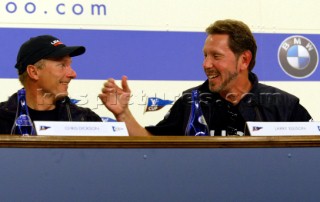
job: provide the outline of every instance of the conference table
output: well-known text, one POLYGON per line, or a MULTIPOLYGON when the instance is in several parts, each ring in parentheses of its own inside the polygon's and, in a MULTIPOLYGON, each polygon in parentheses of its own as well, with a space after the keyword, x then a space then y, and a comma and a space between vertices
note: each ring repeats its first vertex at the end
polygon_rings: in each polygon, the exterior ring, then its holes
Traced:
POLYGON ((1 163, 0 182, 0 201, 7 201, 140 201, 266 201, 319 201, 320 197, 320 136, 274 136, 252 137, 248 136, 206 137, 180 137, 176 136, 152 137, 122 137, 100 136, 30 136, 0 135, 0 159, 1 163))

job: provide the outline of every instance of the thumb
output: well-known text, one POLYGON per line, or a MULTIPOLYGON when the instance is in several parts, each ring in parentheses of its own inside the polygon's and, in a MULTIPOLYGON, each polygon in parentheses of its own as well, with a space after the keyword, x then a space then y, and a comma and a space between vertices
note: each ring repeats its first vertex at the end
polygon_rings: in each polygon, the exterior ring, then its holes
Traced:
POLYGON ((131 91, 128 84, 127 80, 128 80, 127 76, 122 76, 122 79, 121 84, 124 92, 130 93, 131 91))

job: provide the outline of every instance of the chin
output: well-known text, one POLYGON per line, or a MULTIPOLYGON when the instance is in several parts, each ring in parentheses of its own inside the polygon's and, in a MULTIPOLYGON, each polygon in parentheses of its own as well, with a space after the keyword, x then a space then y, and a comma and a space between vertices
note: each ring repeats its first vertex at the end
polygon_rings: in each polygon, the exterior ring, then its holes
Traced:
POLYGON ((212 92, 217 92, 218 89, 217 85, 211 82, 209 82, 209 90, 212 92))
POLYGON ((216 93, 220 93, 223 89, 221 86, 211 85, 213 86, 209 86, 209 90, 212 92, 216 93))
POLYGON ((56 96, 56 100, 60 100, 68 96, 68 92, 64 92, 56 94, 55 98, 56 96))

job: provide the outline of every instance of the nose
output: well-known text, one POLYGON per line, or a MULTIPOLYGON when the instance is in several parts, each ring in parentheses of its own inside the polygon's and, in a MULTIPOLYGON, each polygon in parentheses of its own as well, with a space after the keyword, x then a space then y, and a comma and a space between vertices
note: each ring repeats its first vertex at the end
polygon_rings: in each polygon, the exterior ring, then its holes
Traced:
POLYGON ((202 65, 204 69, 210 68, 214 67, 213 66, 212 60, 208 57, 205 57, 203 61, 203 64, 202 65))
POLYGON ((66 77, 67 76, 69 78, 73 79, 77 77, 77 72, 76 74, 75 70, 72 70, 74 69, 70 66, 68 66, 67 71, 66 77))

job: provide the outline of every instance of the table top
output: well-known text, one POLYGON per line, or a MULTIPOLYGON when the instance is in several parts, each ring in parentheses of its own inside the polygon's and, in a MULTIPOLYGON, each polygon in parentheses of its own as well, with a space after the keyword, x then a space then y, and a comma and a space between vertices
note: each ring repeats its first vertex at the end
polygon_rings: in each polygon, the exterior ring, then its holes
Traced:
POLYGON ((239 136, 234 136, 220 137, 216 136, 210 137, 200 137, 178 136, 162 136, 140 137, 131 137, 99 136, 28 136, 6 135, 0 135, 0 147, 5 148, 258 148, 301 147, 320 147, 320 136, 239 136))

